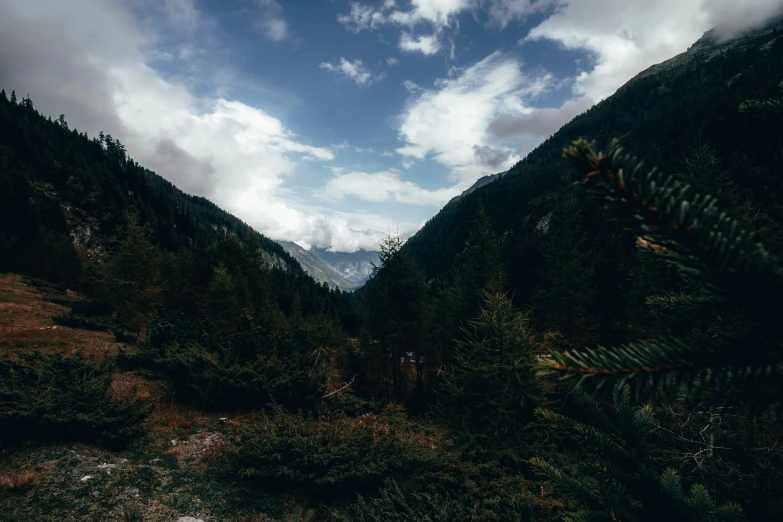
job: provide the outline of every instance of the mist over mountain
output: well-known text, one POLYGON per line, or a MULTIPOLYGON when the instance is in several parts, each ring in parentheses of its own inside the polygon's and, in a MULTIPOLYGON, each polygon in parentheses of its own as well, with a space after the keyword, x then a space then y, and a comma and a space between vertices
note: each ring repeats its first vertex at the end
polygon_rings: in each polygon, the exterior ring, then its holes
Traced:
POLYGON ((314 247, 310 250, 314 255, 336 269, 345 278, 355 283, 360 284, 366 281, 372 273, 373 267, 379 265, 379 257, 377 251, 369 251, 362 249, 352 253, 340 252, 332 252, 326 249, 314 247))

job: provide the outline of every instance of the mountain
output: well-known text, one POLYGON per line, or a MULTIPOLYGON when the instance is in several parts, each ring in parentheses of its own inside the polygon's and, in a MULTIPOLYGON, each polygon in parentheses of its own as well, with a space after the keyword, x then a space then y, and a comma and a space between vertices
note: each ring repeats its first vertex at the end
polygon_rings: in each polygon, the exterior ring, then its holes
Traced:
POLYGON ((503 241, 503 252, 515 291, 521 288, 524 273, 532 268, 519 261, 530 231, 530 223, 535 223, 551 211, 550 199, 571 167, 562 157, 563 148, 582 136, 604 148, 612 138, 619 138, 627 151, 667 172, 678 172, 688 151, 705 144, 719 151, 722 168, 728 172, 739 190, 761 205, 771 218, 778 220, 783 212, 775 200, 783 191, 783 180, 778 174, 783 168, 779 124, 770 119, 749 118, 736 109, 744 100, 772 98, 779 95, 778 84, 783 77, 783 29, 778 23, 764 29, 724 42, 716 41, 714 33, 708 32, 686 52, 642 72, 623 86, 613 95, 572 120, 511 168, 506 174, 451 201, 406 243, 406 250, 429 278, 443 276, 449 271, 462 248, 476 212, 482 207, 503 241))
POLYGON ((308 274, 320 282, 326 283, 332 287, 344 290, 352 290, 361 286, 362 280, 354 280, 343 275, 337 268, 320 258, 311 251, 306 250, 295 243, 282 241, 280 243, 287 252, 295 258, 308 274))
POLYGON ((313 255, 326 263, 338 271, 343 277, 359 286, 365 282, 371 276, 374 265, 379 265, 379 256, 377 251, 369 251, 362 249, 352 253, 340 252, 334 252, 321 248, 314 247, 311 251, 313 255))
MULTIPOLYGON (((120 141, 102 133, 92 138, 70 127, 62 115, 56 122, 37 113, 30 98, 18 101, 13 91, 9 97, 4 90, 0 94, 0 270, 18 272, 77 288, 92 289, 106 279, 95 275, 110 263, 124 237, 143 249, 150 243, 147 280, 151 287, 149 303, 144 303, 146 318, 158 313, 179 311, 195 319, 211 313, 212 319, 224 305, 210 304, 232 288, 240 289, 227 306, 251 312, 255 318, 287 317, 294 313, 324 315, 337 319, 348 306, 348 296, 311 278, 284 248, 203 197, 191 196, 131 159, 120 141)), ((104 298, 114 298, 109 288, 104 298)))
POLYGON ((464 197, 473 192, 477 189, 490 183, 498 179, 504 175, 508 173, 508 171, 498 173, 491 175, 487 175, 480 178, 470 187, 461 193, 460 195, 456 196, 449 201, 449 203, 454 202, 464 197))

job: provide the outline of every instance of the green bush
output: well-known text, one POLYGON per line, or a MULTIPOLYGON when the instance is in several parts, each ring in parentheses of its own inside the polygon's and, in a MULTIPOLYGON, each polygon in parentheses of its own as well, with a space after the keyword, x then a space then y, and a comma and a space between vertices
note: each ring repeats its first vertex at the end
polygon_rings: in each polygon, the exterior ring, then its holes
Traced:
POLYGON ((400 409, 389 407, 379 415, 369 414, 361 417, 318 420, 299 414, 290 414, 277 407, 258 418, 256 422, 235 428, 223 455, 231 469, 241 477, 258 481, 269 487, 300 490, 303 494, 320 499, 355 499, 357 495, 375 495, 387 480, 405 481, 417 477, 441 473, 456 462, 457 454, 439 432, 415 427, 400 409))
POLYGON ((424 478, 412 487, 388 480, 375 498, 361 498, 346 508, 335 510, 335 519, 343 521, 384 521, 389 520, 447 522, 462 520, 481 521, 504 521, 508 520, 527 521, 554 520, 561 506, 556 502, 535 495, 535 485, 518 474, 508 473, 494 463, 472 466, 462 463, 441 476, 424 478))
POLYGON ((146 417, 147 409, 137 398, 120 398, 112 396, 110 388, 116 364, 110 359, 90 359, 79 354, 67 355, 37 351, 19 355, 15 358, 0 354, 0 445, 32 441, 75 440, 121 444, 137 434, 140 424, 146 417))
POLYGON ((333 342, 329 339, 319 339, 305 328, 297 329, 293 332, 269 332, 259 327, 228 334, 207 321, 197 322, 182 321, 173 323, 157 320, 152 322, 147 331, 147 342, 134 352, 121 354, 120 361, 124 367, 140 367, 169 381, 179 401, 196 403, 220 410, 250 409, 276 403, 289 410, 311 410, 317 407, 325 393, 327 365, 329 361, 328 350, 324 348, 333 342))

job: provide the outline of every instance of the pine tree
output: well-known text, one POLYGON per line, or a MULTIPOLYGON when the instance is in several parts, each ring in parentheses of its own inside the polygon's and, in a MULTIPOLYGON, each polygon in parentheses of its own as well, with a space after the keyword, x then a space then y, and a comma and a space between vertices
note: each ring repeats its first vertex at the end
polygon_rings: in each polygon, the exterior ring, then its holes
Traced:
POLYGON ((104 265, 98 275, 98 283, 105 298, 112 304, 117 320, 135 334, 141 333, 144 328, 154 316, 162 298, 163 283, 160 272, 160 262, 158 250, 151 240, 152 231, 148 226, 140 225, 136 214, 129 212, 126 216, 126 226, 119 230, 118 238, 111 249, 104 265))
POLYGON ((456 356, 452 368, 446 372, 440 391, 437 409, 440 415, 459 430, 479 440, 484 444, 502 441, 521 432, 532 418, 534 409, 541 403, 543 394, 540 381, 535 375, 535 360, 530 330, 525 317, 514 309, 509 299, 499 292, 486 292, 478 317, 468 322, 465 328, 465 340, 457 342, 456 356))
POLYGON ((220 263, 214 270, 206 295, 205 306, 208 316, 213 323, 227 330, 231 330, 234 323, 240 314, 236 291, 236 283, 224 264, 220 263))
POLYGON ((710 522, 743 520, 742 510, 738 505, 731 503, 717 505, 705 488, 698 484, 692 485, 686 496, 679 475, 672 469, 658 470, 655 460, 650 458, 655 447, 650 438, 655 423, 650 405, 634 405, 628 386, 618 383, 614 387, 611 407, 607 409, 594 397, 578 389, 573 390, 572 395, 576 405, 576 418, 543 408, 535 410, 540 419, 547 424, 556 436, 571 443, 574 451, 554 460, 535 457, 529 461, 534 468, 565 496, 576 501, 576 509, 563 520, 576 522, 591 521, 631 521, 686 520, 710 522))
POLYGON ((500 250, 500 241, 493 229, 489 217, 483 209, 479 209, 474 219, 463 249, 457 257, 456 265, 449 275, 449 281, 440 289, 437 298, 434 342, 438 344, 436 348, 440 361, 449 364, 454 361, 451 349, 455 340, 460 340, 463 333, 462 328, 467 320, 476 317, 484 300, 485 293, 503 292, 507 284, 505 272, 500 250))
POLYGON ((17 98, 14 90, 12 90, 10 98, 10 103, 13 104, 17 104, 17 98))
POLYGON ((407 393, 406 374, 402 366, 413 358, 417 383, 422 377, 422 364, 427 346, 428 302, 428 288, 420 271, 403 249, 403 239, 398 235, 388 235, 379 248, 380 265, 375 268, 372 278, 367 282, 368 306, 366 310, 365 326, 387 369, 383 372, 391 375, 393 390, 392 395, 399 400, 407 393))
POLYGON ((682 337, 633 342, 617 348, 578 349, 553 355, 551 367, 562 373, 586 377, 597 376, 601 379, 642 377, 636 384, 651 383, 662 391, 676 393, 684 383, 690 400, 736 401, 746 397, 762 404, 779 403, 783 392, 783 368, 780 351, 783 278, 780 268, 737 222, 718 210, 714 198, 691 191, 673 178, 654 170, 647 170, 632 158, 625 156, 617 143, 613 141, 607 154, 597 154, 585 140, 578 140, 564 154, 586 178, 586 183, 591 186, 600 185, 606 192, 609 201, 619 207, 632 209, 636 216, 637 245, 651 251, 689 276, 703 280, 707 291, 717 296, 689 296, 688 299, 708 303, 717 298, 727 299, 746 310, 751 323, 742 328, 717 334, 694 331, 682 337))
MULTIPOLYGON (((768 115, 779 116, 783 111, 783 99, 777 98, 772 99, 758 100, 748 100, 739 105, 739 112, 756 113, 763 115, 768 115)), ((783 90, 783 81, 779 85, 783 90)))
POLYGON ((591 255, 582 221, 582 209, 573 191, 569 190, 571 183, 562 183, 556 194, 556 201, 549 216, 546 231, 541 233, 541 253, 542 259, 538 282, 530 300, 532 315, 536 318, 539 331, 546 331, 547 339, 552 341, 558 349, 568 348, 584 344, 588 341, 592 326, 590 314, 597 292, 591 255))
POLYGON ((0 92, 0 99, 2 99, 2 101, 8 101, 8 98, 4 89, 3 88, 0 92))

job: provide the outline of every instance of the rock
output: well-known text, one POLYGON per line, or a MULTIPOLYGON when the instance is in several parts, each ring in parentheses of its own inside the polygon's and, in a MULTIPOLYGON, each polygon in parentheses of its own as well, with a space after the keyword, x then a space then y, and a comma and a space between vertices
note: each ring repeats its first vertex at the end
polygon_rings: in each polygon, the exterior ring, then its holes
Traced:
POLYGON ((204 522, 203 520, 188 516, 184 516, 186 517, 181 517, 175 522, 204 522))
POLYGON ((178 444, 176 440, 171 440, 172 447, 173 446, 177 446, 177 444, 178 444))
POLYGON ((80 481, 85 482, 93 478, 92 476, 88 475, 86 475, 80 479, 80 481))
POLYGON ((111 469, 113 469, 117 467, 117 466, 118 465, 114 464, 103 463, 103 464, 98 465, 98 469, 106 471, 109 476, 111 473, 111 469))
POLYGON ((219 419, 219 423, 221 424, 225 424, 227 422, 227 418, 225 417, 220 417, 219 419))

